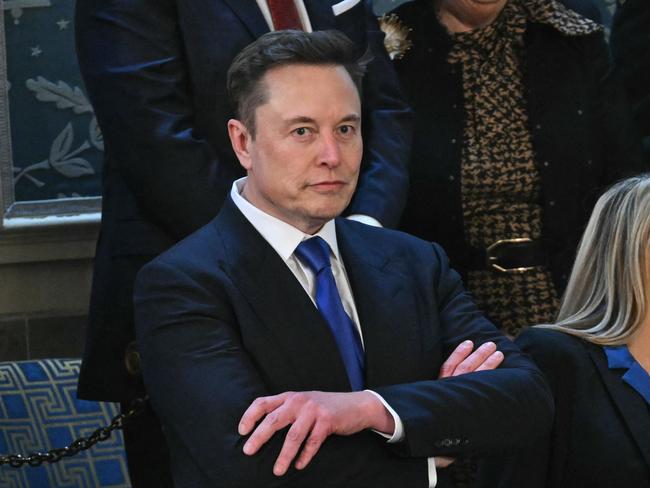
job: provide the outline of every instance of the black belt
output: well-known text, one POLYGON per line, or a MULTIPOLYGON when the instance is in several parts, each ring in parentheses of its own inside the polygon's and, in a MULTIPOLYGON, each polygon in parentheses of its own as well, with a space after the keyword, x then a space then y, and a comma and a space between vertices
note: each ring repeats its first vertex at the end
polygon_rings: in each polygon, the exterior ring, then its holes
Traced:
POLYGON ((497 241, 486 248, 467 248, 467 255, 469 259, 467 261, 466 271, 477 270, 490 270, 505 273, 522 273, 530 270, 535 267, 547 265, 547 256, 543 245, 540 239, 533 240, 528 238, 514 238, 512 239, 503 239, 497 241))

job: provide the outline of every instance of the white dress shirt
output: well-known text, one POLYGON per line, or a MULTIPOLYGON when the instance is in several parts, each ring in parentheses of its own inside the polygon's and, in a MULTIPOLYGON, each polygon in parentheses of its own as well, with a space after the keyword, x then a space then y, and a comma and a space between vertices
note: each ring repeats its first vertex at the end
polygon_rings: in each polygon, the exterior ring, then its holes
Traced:
MULTIPOLYGON (((234 203, 244 216, 269 244, 283 260, 310 297, 315 307, 316 287, 315 276, 312 270, 301 262, 294 254, 295 249, 302 241, 315 236, 321 237, 329 246, 332 271, 344 308, 356 327, 363 345, 363 335, 350 284, 338 247, 335 224, 334 220, 330 220, 314 235, 307 234, 285 222, 260 210, 245 199, 241 194, 245 185, 246 177, 234 181, 231 191, 231 197, 234 203)), ((387 438, 389 443, 401 441, 404 437, 403 423, 398 415, 379 394, 371 390, 366 390, 376 396, 392 415, 395 423, 395 430, 391 436, 378 432, 382 436, 387 438)), ((434 488, 437 480, 434 458, 429 458, 428 462, 429 472, 429 487, 434 488)))

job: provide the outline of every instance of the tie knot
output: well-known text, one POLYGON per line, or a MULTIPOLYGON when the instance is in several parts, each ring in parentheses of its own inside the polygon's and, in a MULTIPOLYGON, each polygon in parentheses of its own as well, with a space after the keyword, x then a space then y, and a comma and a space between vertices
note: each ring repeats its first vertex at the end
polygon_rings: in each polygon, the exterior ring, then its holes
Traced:
POLYGON ((330 266, 329 249, 329 245, 322 238, 317 236, 303 241, 299 244, 294 252, 298 258, 316 274, 317 274, 323 269, 330 266))

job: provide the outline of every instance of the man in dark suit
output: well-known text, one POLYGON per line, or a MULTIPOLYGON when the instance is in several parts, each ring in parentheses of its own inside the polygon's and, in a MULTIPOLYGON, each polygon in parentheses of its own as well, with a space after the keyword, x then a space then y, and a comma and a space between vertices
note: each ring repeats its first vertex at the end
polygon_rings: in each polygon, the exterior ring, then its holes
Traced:
POLYGON ((339 34, 282 32, 265 35, 237 56, 229 72, 229 91, 237 107, 237 118, 227 122, 232 146, 248 177, 236 181, 220 214, 210 223, 145 266, 138 276, 135 293, 136 326, 145 382, 153 407, 162 421, 171 453, 171 464, 176 487, 271 487, 275 486, 416 487, 437 486, 436 457, 526 445, 545 432, 551 422, 552 400, 539 371, 475 309, 440 247, 405 234, 338 218, 353 196, 362 157, 360 85, 362 70, 349 41, 339 34), (453 358, 467 356, 472 344, 480 347, 463 362, 453 358))
MULTIPOLYGON (((102 227, 96 255, 89 323, 78 391, 80 398, 127 402, 143 392, 137 377, 137 355, 128 345, 134 341, 132 297, 134 276, 144 263, 208 222, 219 210, 233 181, 244 174, 230 148, 225 124, 233 114, 225 92, 227 68, 238 51, 268 30, 290 26, 307 30, 339 29, 354 41, 357 52, 370 48, 375 58, 364 86, 364 120, 367 145, 357 192, 345 212, 387 226, 395 226, 404 204, 407 177, 406 164, 410 140, 409 113, 399 94, 392 67, 383 49, 383 38, 367 0, 289 0, 296 11, 276 16, 279 0, 213 0, 204 3, 191 0, 78 0, 76 8, 77 51, 82 74, 104 136, 105 154, 102 227)), ((151 456, 149 449, 162 443, 150 440, 154 434, 137 430, 151 420, 141 416, 125 429, 125 441, 130 462, 138 448, 131 443, 148 438, 144 456, 151 456)), ((150 481, 143 486, 160 486, 161 481, 150 481)), ((162 471, 158 468, 152 469, 152 476, 162 471)))

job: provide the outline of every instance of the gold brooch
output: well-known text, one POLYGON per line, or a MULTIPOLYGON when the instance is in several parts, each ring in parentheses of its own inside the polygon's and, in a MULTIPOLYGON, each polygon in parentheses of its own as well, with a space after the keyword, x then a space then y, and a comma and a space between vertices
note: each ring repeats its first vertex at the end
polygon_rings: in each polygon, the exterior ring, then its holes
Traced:
POLYGON ((405 26, 396 14, 382 15, 378 20, 381 29, 385 35, 384 44, 391 60, 397 59, 401 59, 412 46, 412 41, 408 37, 412 29, 405 26))

